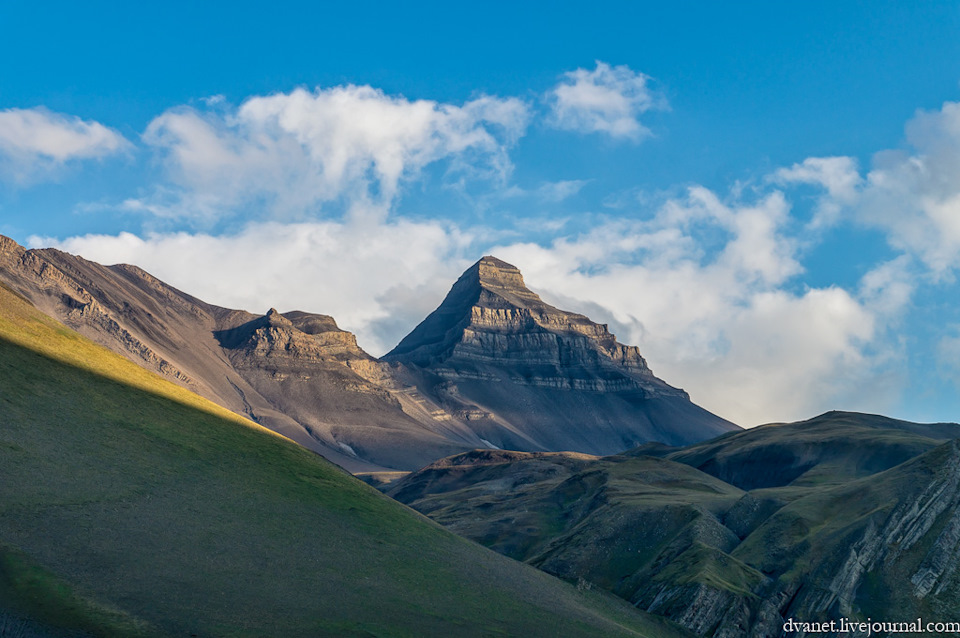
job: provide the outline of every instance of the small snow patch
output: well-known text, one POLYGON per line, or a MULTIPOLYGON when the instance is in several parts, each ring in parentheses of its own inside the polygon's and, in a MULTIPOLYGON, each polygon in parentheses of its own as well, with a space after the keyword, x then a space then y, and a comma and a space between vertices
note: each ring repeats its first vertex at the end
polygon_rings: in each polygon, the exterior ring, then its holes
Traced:
POLYGON ((498 450, 502 449, 489 441, 485 439, 481 438, 480 440, 490 449, 498 450))
POLYGON ((356 457, 357 455, 353 448, 347 444, 342 442, 337 442, 341 449, 350 455, 356 457))

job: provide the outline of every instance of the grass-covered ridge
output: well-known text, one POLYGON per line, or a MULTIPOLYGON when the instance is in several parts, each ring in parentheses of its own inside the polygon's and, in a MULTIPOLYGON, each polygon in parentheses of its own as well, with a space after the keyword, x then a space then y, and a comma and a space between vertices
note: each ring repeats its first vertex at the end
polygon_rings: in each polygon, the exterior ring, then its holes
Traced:
POLYGON ((147 372, 64 328, 6 289, 0 288, 0 608, 54 627, 65 627, 96 636, 198 636, 672 635, 675 631, 597 593, 582 593, 542 573, 489 552, 442 529, 397 504, 308 451, 147 372))

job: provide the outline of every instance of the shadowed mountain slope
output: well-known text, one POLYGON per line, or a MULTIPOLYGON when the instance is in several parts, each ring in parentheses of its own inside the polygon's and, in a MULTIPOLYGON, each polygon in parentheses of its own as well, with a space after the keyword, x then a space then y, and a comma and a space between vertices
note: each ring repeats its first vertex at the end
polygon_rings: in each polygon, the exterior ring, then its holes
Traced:
POLYGON ((960 599, 960 487, 957 424, 916 424, 870 415, 834 412, 804 422, 765 426, 677 450, 648 444, 624 454, 602 458, 573 455, 470 452, 437 462, 391 485, 387 493, 452 529, 498 551, 568 579, 582 579, 613 592, 643 609, 668 617, 702 636, 777 636, 785 619, 928 617, 950 621, 960 599), (693 461, 717 477, 685 464, 693 461))
POLYGON ((83 338, 35 310, 27 302, 0 285, 0 622, 41 635, 102 636, 366 636, 455 635, 672 636, 678 632, 611 599, 578 590, 454 535, 397 504, 302 447, 146 371, 83 338))
POLYGON ((482 438, 500 448, 527 451, 571 450, 596 454, 613 454, 648 440, 680 445, 702 440, 739 428, 691 403, 687 394, 655 377, 636 347, 620 344, 604 325, 595 324, 583 315, 566 312, 548 305, 526 287, 518 269, 494 257, 483 257, 460 277, 440 306, 382 359, 399 365, 396 373, 453 413, 467 416, 470 427, 482 438))

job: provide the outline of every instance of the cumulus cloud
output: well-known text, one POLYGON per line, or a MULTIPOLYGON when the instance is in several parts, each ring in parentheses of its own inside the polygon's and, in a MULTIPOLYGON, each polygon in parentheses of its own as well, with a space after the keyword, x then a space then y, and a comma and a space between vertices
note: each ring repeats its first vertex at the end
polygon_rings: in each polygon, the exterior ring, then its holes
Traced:
POLYGON ((858 211, 861 221, 884 229, 893 247, 917 256, 937 276, 960 266, 960 138, 960 103, 945 103, 938 112, 919 111, 906 127, 907 140, 914 152, 892 151, 877 154, 867 177, 858 211))
POLYGON ((772 181, 781 184, 809 184, 821 186, 825 191, 826 195, 820 199, 817 212, 812 223, 814 227, 828 226, 836 222, 844 206, 849 206, 857 201, 863 180, 860 175, 857 161, 850 157, 841 156, 837 157, 812 157, 790 167, 777 170, 771 177, 772 181))
POLYGON ((651 78, 626 66, 613 66, 597 60, 595 70, 578 69, 564 74, 563 78, 548 94, 551 111, 549 123, 558 128, 586 133, 602 133, 614 138, 638 141, 652 134, 650 130, 639 121, 639 116, 651 110, 662 110, 668 108, 666 99, 650 87, 651 78))
MULTIPOLYGON (((918 113, 907 127, 907 148, 877 154, 864 171, 852 157, 813 157, 776 171, 753 189, 733 188, 729 197, 699 186, 656 198, 624 197, 616 217, 526 218, 498 230, 384 216, 382 212, 403 196, 404 187, 436 162, 451 174, 498 178, 509 171, 508 149, 527 129, 529 106, 517 100, 484 97, 459 105, 394 98, 368 87, 348 87, 250 98, 237 109, 217 100, 204 109, 182 108, 166 112, 151 124, 144 139, 163 152, 173 184, 149 200, 129 200, 123 206, 169 216, 181 214, 185 203, 214 217, 234 206, 260 201, 277 214, 340 202, 365 213, 324 221, 250 223, 226 237, 192 233, 78 237, 56 245, 102 262, 134 262, 176 286, 218 304, 261 312, 270 306, 331 314, 374 355, 385 352, 437 305, 461 271, 481 254, 492 253, 521 267, 529 284, 550 302, 611 324, 622 342, 638 345, 659 376, 688 390, 696 402, 743 425, 804 418, 831 408, 883 411, 898 401, 907 352, 895 333, 919 287, 949 276, 960 264, 960 106, 948 102, 939 111, 918 113), (872 266, 854 285, 804 284, 804 251, 838 223, 880 228, 900 254, 872 266), (789 190, 798 184, 822 188, 812 224, 797 224, 789 190)), ((660 105, 641 74, 599 62, 595 71, 575 70, 552 92, 555 125, 635 140, 649 134, 637 116, 660 105)), ((585 181, 544 182, 525 191, 515 186, 498 193, 552 204, 578 193, 585 181)), ((954 371, 959 339, 952 331, 939 342, 940 369, 954 371)))
POLYGON ((352 220, 296 223, 254 223, 229 236, 181 233, 77 237, 58 242, 36 238, 32 243, 57 246, 101 262, 134 262, 175 286, 216 304, 263 312, 270 306, 331 314, 373 354, 383 354, 438 305, 458 274, 481 254, 492 253, 520 267, 530 285, 552 303, 611 324, 622 342, 638 345, 659 376, 688 390, 696 402, 743 425, 805 418, 818 411, 837 408, 878 410, 896 399, 895 352, 885 349, 882 334, 911 298, 910 261, 906 257, 882 264, 864 276, 857 291, 836 287, 806 288, 794 285, 803 268, 798 257, 798 240, 789 234, 790 205, 781 192, 773 191, 752 201, 726 200, 704 187, 692 187, 684 197, 667 201, 650 220, 605 220, 581 235, 562 232, 549 244, 502 243, 478 230, 433 222, 352 220))
POLYGON ((783 184, 801 183, 820 185, 824 190, 813 226, 834 224, 845 211, 855 223, 879 229, 885 233, 891 247, 921 261, 934 278, 943 278, 960 266, 960 126, 960 103, 947 102, 937 111, 919 111, 906 125, 907 149, 880 151, 872 159, 869 171, 861 178, 855 159, 847 157, 809 158, 798 164, 777 171, 769 178, 772 182, 783 184))
POLYGON ((206 110, 184 107, 169 110, 152 121, 143 136, 146 143, 162 151, 173 184, 180 190, 181 204, 160 201, 130 202, 129 206, 154 207, 162 213, 213 217, 248 203, 263 204, 276 214, 297 217, 327 203, 338 202, 356 210, 388 210, 404 180, 415 179, 428 164, 449 159, 448 172, 473 177, 503 179, 512 168, 506 151, 525 131, 529 118, 529 107, 519 99, 484 96, 459 105, 389 96, 372 87, 350 85, 312 91, 302 90, 250 98, 234 110, 219 102, 206 110))
POLYGON ((13 108, 0 111, 0 175, 4 174, 16 181, 26 181, 41 173, 56 169, 71 160, 100 158, 129 149, 131 145, 120 133, 97 122, 84 120, 74 116, 52 112, 41 107, 32 109, 13 108))
POLYGON ((878 342, 888 312, 896 312, 908 297, 892 267, 871 277, 860 294, 833 287, 793 289, 789 281, 803 270, 796 258, 796 241, 783 231, 788 221, 788 204, 776 191, 751 204, 724 202, 709 190, 696 186, 682 199, 669 201, 650 222, 611 221, 577 237, 560 238, 548 246, 521 244, 501 246, 493 252, 520 267, 529 283, 555 303, 612 323, 621 341, 638 345, 659 376, 690 391, 694 401, 743 425, 806 418, 817 411, 834 408, 884 405, 897 396, 886 366, 889 355, 878 342))

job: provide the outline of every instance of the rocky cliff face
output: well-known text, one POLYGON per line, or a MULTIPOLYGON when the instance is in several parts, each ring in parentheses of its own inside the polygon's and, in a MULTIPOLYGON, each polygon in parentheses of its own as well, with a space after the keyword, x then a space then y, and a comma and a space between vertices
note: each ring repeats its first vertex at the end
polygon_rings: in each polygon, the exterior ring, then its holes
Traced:
POLYGON ((464 415, 478 435, 498 447, 528 451, 567 450, 606 455, 648 440, 674 444, 701 440, 738 428, 691 403, 685 391, 672 387, 654 375, 636 347, 620 344, 607 327, 584 316, 552 307, 527 288, 518 269, 494 257, 483 257, 460 277, 440 306, 383 358, 453 413, 464 415))

